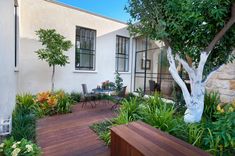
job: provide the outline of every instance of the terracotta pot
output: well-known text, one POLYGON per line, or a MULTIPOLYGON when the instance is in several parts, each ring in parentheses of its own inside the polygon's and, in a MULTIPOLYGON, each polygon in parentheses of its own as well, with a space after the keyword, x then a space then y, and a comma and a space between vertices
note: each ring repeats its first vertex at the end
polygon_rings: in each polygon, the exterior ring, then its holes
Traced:
POLYGON ((172 81, 167 80, 163 80, 161 83, 161 93, 164 95, 171 96, 172 94, 173 89, 173 85, 172 81))

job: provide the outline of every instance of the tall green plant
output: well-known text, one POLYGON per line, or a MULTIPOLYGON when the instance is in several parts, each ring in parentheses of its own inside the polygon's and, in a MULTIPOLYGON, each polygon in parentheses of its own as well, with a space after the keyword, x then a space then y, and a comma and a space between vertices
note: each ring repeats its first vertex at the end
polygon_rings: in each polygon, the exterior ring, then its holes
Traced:
POLYGON ((115 75, 116 75, 115 78, 115 89, 118 94, 122 89, 123 85, 123 80, 120 75, 120 73, 116 72, 115 75))
POLYGON ((16 101, 17 101, 15 109, 13 112, 12 119, 12 131, 11 135, 13 136, 15 140, 19 141, 24 138, 31 141, 35 142, 36 136, 36 130, 35 132, 36 126, 36 117, 34 113, 34 103, 33 96, 29 94, 25 94, 21 95, 17 95, 16 101))
POLYGON ((67 61, 69 60, 68 56, 64 55, 64 52, 69 50, 72 46, 72 45, 71 41, 64 39, 66 38, 55 31, 57 30, 53 29, 49 29, 45 30, 43 29, 39 29, 41 30, 36 31, 36 35, 39 37, 39 41, 41 42, 44 47, 44 48, 37 50, 36 52, 38 55, 39 59, 44 60, 49 64, 49 67, 52 67, 52 74, 51 81, 52 85, 51 90, 53 93, 54 89, 54 85, 55 69, 56 65, 63 66, 70 62, 67 61))
POLYGON ((171 132, 175 126, 175 121, 176 121, 173 115, 175 111, 174 108, 175 107, 171 104, 168 104, 164 102, 158 94, 154 94, 156 95, 153 97, 151 97, 145 102, 144 107, 142 111, 143 121, 151 125, 156 128, 158 128, 164 131, 171 132))
POLYGON ((205 109, 204 107, 204 113, 203 115, 209 119, 211 119, 212 120, 217 108, 218 104, 220 104, 221 100, 220 102, 220 97, 219 93, 215 92, 206 92, 205 96, 204 105, 205 109))

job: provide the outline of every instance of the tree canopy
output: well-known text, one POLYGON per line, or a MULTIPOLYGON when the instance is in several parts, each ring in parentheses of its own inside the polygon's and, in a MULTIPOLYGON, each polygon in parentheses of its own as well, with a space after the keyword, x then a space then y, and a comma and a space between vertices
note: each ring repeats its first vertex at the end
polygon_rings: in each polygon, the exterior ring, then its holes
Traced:
POLYGON ((40 49, 37 51, 36 52, 41 60, 45 60, 49 65, 50 67, 54 65, 66 66, 65 65, 70 62, 67 61, 69 60, 68 56, 64 55, 63 52, 69 50, 72 46, 72 45, 71 41, 64 39, 66 38, 55 31, 57 30, 53 29, 49 29, 47 30, 41 29, 37 31, 36 30, 36 34, 39 38, 40 43, 41 42, 43 46, 45 46, 44 48, 40 49))
POLYGON ((196 67, 200 59, 200 54, 202 51, 211 52, 206 65, 204 74, 208 74, 212 70, 217 68, 223 64, 231 61, 235 58, 232 53, 235 41, 235 26, 233 25, 219 41, 213 47, 209 47, 217 34, 224 28, 231 18, 232 14, 232 8, 234 0, 129 0, 129 6, 125 7, 132 17, 129 28, 133 35, 142 35, 150 38, 154 40, 158 40, 167 41, 173 50, 173 53, 177 53, 183 58, 187 56, 191 57, 196 67), (137 21, 137 23, 133 22, 137 21))

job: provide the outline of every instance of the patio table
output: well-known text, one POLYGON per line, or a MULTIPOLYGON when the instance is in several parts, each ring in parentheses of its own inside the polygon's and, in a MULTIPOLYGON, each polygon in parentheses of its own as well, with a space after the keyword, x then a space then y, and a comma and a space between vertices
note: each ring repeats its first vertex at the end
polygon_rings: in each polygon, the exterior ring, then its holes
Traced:
POLYGON ((111 89, 98 89, 96 88, 91 90, 96 94, 105 94, 111 96, 111 94, 115 91, 111 89))

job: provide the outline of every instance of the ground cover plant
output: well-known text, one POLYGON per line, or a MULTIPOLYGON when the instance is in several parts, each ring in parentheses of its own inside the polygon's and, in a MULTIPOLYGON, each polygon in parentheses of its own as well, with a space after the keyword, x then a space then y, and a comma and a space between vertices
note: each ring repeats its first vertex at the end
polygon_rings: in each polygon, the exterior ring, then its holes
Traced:
POLYGON ((35 144, 30 141, 29 141, 25 139, 21 139, 20 141, 15 141, 12 136, 10 139, 4 141, 0 146, 0 152, 1 152, 6 156, 39 156, 41 153, 41 149, 35 144))
POLYGON ((100 139, 104 140, 107 145, 111 144, 110 143, 110 128, 117 125, 126 124, 133 121, 140 120, 152 126, 170 134, 204 150, 214 155, 232 156, 235 151, 235 111, 235 105, 231 104, 221 105, 218 101, 218 93, 206 93, 205 103, 210 103, 213 109, 205 109, 203 115, 201 122, 195 123, 185 123, 181 117, 183 112, 177 112, 176 106, 169 103, 164 102, 158 94, 153 97, 146 99, 138 97, 131 97, 127 100, 128 99, 123 100, 117 117, 111 120, 106 121, 92 125, 91 128, 99 135, 100 139))

